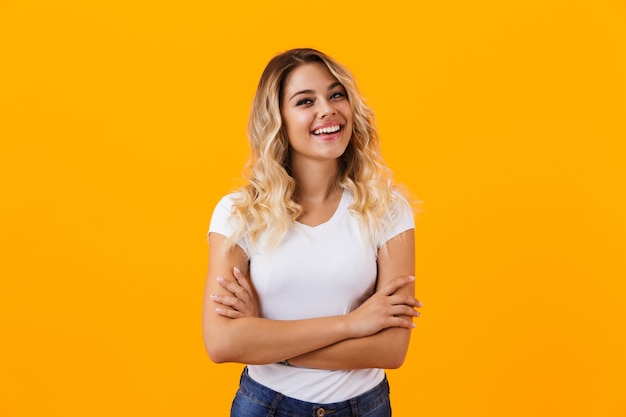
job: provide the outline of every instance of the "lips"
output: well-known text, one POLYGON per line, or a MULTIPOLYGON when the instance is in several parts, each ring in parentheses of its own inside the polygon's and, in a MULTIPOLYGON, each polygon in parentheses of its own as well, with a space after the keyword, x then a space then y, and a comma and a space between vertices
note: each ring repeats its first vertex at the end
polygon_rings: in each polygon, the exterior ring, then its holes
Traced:
POLYGON ((331 124, 327 124, 320 126, 316 127, 311 133, 314 135, 318 135, 331 134, 339 132, 342 128, 343 127, 339 124, 335 123, 329 123, 331 124))

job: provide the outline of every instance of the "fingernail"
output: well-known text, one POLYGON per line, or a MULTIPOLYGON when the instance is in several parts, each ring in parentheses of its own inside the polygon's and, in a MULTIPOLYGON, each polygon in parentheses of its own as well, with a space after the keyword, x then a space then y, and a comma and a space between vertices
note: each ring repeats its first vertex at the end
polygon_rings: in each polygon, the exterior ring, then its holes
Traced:
POLYGON ((416 326, 416 324, 412 323, 411 328, 415 328, 416 326))
POLYGON ((212 294, 211 293, 210 298, 213 299, 217 298, 217 295, 216 294, 212 294))
POLYGON ((240 270, 236 267, 233 268, 235 273, 240 273, 240 270))
POLYGON ((409 276, 409 280, 412 281, 416 280, 415 279, 415 276, 409 276))
POLYGON ((219 283, 223 283, 226 281, 221 277, 217 277, 216 279, 219 283))
POLYGON ((222 313, 223 311, 224 310, 220 308, 216 308, 216 312, 218 313, 222 313))

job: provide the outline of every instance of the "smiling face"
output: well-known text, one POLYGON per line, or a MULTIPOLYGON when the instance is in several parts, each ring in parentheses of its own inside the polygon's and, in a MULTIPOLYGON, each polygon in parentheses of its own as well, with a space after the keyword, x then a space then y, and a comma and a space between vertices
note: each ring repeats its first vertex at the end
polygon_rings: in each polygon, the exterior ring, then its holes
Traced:
POLYGON ((302 64, 293 70, 285 80, 282 96, 281 115, 291 149, 291 164, 296 164, 305 159, 314 160, 337 160, 345 151, 350 141, 352 133, 352 111, 345 89, 324 64, 318 63, 302 64))

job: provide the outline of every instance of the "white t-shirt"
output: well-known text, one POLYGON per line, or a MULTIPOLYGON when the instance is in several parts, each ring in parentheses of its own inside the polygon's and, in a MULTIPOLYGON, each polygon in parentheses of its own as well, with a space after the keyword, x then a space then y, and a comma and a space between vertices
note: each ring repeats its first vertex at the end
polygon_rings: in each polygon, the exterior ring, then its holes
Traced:
MULTIPOLYGON (((368 244, 362 232, 359 221, 347 210, 354 200, 352 194, 345 190, 335 214, 326 222, 317 226, 310 226, 295 222, 277 248, 271 252, 263 250, 263 243, 252 246, 245 239, 238 243, 250 258, 250 277, 259 297, 262 318, 278 320, 292 320, 348 314, 374 293, 377 271, 376 258, 378 249, 375 244, 368 244)), ((265 365, 248 365, 249 375, 256 381, 285 395, 304 401, 322 403, 343 401, 365 392, 380 383, 384 377, 384 371, 379 369, 342 370, 330 371, 275 364, 265 365)), ((236 194, 230 194, 221 199, 214 211, 209 231, 230 236, 234 229, 229 219, 232 208, 232 198, 236 194)), ((386 233, 386 240, 415 227, 412 213, 407 203, 395 211, 393 226, 386 233)))

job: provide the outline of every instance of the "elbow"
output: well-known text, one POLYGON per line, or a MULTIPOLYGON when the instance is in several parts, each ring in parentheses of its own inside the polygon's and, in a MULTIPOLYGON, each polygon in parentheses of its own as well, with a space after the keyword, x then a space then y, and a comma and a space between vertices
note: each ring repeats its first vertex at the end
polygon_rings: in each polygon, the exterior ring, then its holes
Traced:
POLYGON ((222 344, 216 343, 209 343, 205 342, 205 348, 208 355, 211 361, 217 364, 225 363, 229 362, 233 362, 233 358, 231 357, 231 353, 229 349, 222 344))
POLYGON ((207 346, 206 350, 211 361, 217 364, 226 363, 226 362, 230 362, 226 354, 221 350, 208 347, 207 346))
POLYGON ((408 351, 410 339, 410 331, 406 331, 403 329, 395 329, 393 333, 395 337, 390 338, 389 349, 384 359, 384 369, 398 369, 404 364, 408 351))
POLYGON ((227 362, 227 360, 224 349, 220 347, 217 343, 215 343, 205 335, 204 339, 205 349, 211 361, 215 363, 223 363, 227 362))
POLYGON ((205 349, 211 361, 217 364, 231 362, 233 362, 233 358, 232 356, 233 352, 231 348, 226 342, 223 338, 219 338, 211 335, 204 332, 204 341, 205 349))
POLYGON ((405 354, 397 354, 395 355, 391 355, 387 360, 385 364, 384 369, 396 369, 400 368, 403 364, 405 360, 406 356, 405 354))
POLYGON ((231 319, 219 318, 212 317, 206 313, 202 323, 202 336, 205 349, 211 361, 217 364, 231 362, 235 362, 238 354, 237 345, 237 340, 233 337, 237 332, 232 329, 232 324, 231 319))

